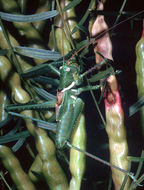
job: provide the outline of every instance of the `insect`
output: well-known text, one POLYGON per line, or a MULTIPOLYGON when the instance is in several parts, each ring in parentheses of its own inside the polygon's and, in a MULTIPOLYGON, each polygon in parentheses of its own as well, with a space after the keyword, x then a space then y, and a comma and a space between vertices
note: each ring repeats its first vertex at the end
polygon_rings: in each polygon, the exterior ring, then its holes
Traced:
MULTIPOLYGON (((14 110, 18 110, 20 111, 26 109, 42 110, 56 107, 56 120, 58 123, 56 131, 56 146, 59 148, 63 148, 66 142, 66 140, 70 139, 71 134, 74 127, 77 121, 79 116, 82 112, 83 111, 84 103, 81 98, 78 97, 79 94, 85 91, 94 90, 100 89, 100 85, 90 86, 81 87, 77 88, 77 86, 81 85, 83 81, 83 77, 87 75, 90 72, 98 67, 99 67, 99 65, 95 66, 91 69, 90 70, 85 72, 85 73, 80 74, 80 68, 77 64, 73 62, 72 62, 67 63, 69 64, 65 63, 60 67, 60 78, 57 93, 56 100, 54 96, 52 98, 53 100, 38 104, 15 105, 9 106, 6 108, 9 112, 14 110)), ((101 74, 100 79, 104 76, 105 72, 104 71, 103 76, 101 74)), ((110 75, 111 71, 108 70, 110 75)), ((38 91, 38 88, 34 88, 37 89, 38 91)), ((49 125, 51 126, 50 122, 49 125)), ((44 93, 47 94, 47 92, 44 93)), ((50 96, 49 94, 48 97, 50 96)))

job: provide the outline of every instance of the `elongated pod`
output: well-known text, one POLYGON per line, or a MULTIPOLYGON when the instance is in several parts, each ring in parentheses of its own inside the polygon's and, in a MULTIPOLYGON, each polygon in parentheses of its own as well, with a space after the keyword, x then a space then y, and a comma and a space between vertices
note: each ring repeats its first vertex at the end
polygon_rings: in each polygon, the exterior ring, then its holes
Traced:
POLYGON ((4 90, 0 90, 0 121, 2 121, 6 119, 8 115, 5 109, 5 107, 9 104, 9 100, 7 95, 5 91, 4 90))
POLYGON ((0 79, 4 82, 7 78, 12 68, 12 67, 8 59, 4 56, 0 56, 0 79))
POLYGON ((27 4, 28 0, 18 0, 18 3, 21 9, 21 11, 24 15, 25 14, 27 6, 27 4))
MULTIPOLYGON (((127 170, 128 168, 128 161, 127 157, 128 153, 128 146, 126 136, 126 132, 124 124, 124 116, 123 109, 121 104, 121 100, 117 85, 117 83, 116 79, 114 75, 111 75, 107 80, 108 86, 106 87, 105 94, 107 94, 105 97, 105 103, 106 123, 106 131, 108 135, 109 139, 109 140, 110 162, 115 165, 123 169, 127 170)), ((115 187, 115 190, 119 190, 121 186, 125 176, 125 174, 113 168, 112 169, 112 176, 115 187)), ((129 179, 126 184, 124 189, 127 190, 129 186, 129 179)))
POLYGON ((25 173, 21 167, 21 166, 18 160, 14 155, 10 149, 6 146, 0 145, 0 157, 1 161, 6 169, 7 169, 13 181, 16 186, 17 189, 20 190, 35 190, 35 188, 33 184, 25 173))
POLYGON ((71 51, 71 47, 69 42, 66 37, 65 33, 64 33, 62 28, 57 28, 55 32, 56 39, 57 47, 61 54, 65 53, 64 54, 64 55, 71 51), (62 40, 63 38, 63 42, 62 40))
POLYGON ((67 180, 64 173, 63 172, 60 166, 57 161, 55 153, 56 153, 55 146, 53 142, 50 138, 49 139, 45 130, 38 128, 37 131, 38 135, 39 134, 36 138, 36 145, 37 149, 39 152, 40 157, 43 163, 42 169, 45 179, 49 186, 51 190, 67 190, 68 188, 67 180))
MULTIPOLYGON (((8 49, 10 48, 5 37, 1 26, 0 27, 0 47, 3 49, 8 49)), ((31 68, 32 66, 30 65, 18 55, 16 56, 23 71, 24 71, 31 68)), ((18 46, 20 46, 19 42, 7 31, 7 34, 9 38, 10 42, 13 47, 18 46)), ((6 61, 2 58, 0 60, 2 63, 2 64, 6 65, 6 61)), ((3 69, 3 73, 4 75, 4 71, 3 69)), ((8 64, 11 65, 11 63, 8 64)))
MULTIPOLYGON (((143 95, 144 97, 144 19, 143 21, 143 28, 142 35, 139 41, 137 42, 136 47, 136 66, 135 64, 136 72, 136 81, 138 92, 138 99, 140 99, 143 95)), ((144 139, 144 105, 140 110, 140 116, 142 131, 142 135, 144 139)))
POLYGON ((21 103, 28 103, 26 102, 30 101, 30 97, 28 93, 21 87, 21 83, 20 78, 18 74, 18 73, 15 72, 10 79, 9 84, 10 82, 10 86, 12 90, 12 95, 16 102, 21 103))
POLYGON ((9 99, 5 89, 4 88, 6 84, 7 83, 5 83, 11 70, 11 65, 8 59, 4 56, 0 56, 0 79, 2 82, 1 81, 0 97, 0 121, 2 121, 6 119, 8 115, 5 109, 5 108, 9 103, 9 99))
POLYGON ((40 154, 38 154, 35 159, 30 168, 28 172, 28 175, 32 182, 35 183, 40 181, 40 176, 42 176, 42 164, 43 164, 41 159, 39 155, 40 154))
MULTIPOLYGON (((71 148, 70 151, 70 165, 69 165, 72 177, 70 182, 69 189, 70 190, 79 190, 81 186, 81 182, 85 169, 85 155, 82 153, 78 151, 71 148)), ((71 139, 71 144, 81 149, 82 150, 86 150, 86 137, 85 122, 85 118, 83 114, 81 114, 74 129, 71 139)))
MULTIPOLYGON (((65 21, 65 25, 66 24, 69 31, 70 32, 73 39, 74 40, 79 40, 81 36, 80 37, 80 32, 79 28, 75 33, 72 33, 73 29, 78 26, 77 25, 76 17, 75 8, 73 8, 75 7, 71 8, 63 12, 63 18, 61 18, 58 16, 56 17, 55 22, 55 26, 62 28, 63 28, 64 24, 65 21)), ((60 0, 60 5, 62 10, 72 2, 72 0, 60 0)))
MULTIPOLYGON (((8 59, 4 56, 0 56, 0 78, 2 82, 4 82, 5 82, 8 76, 10 71, 11 71, 11 65, 8 59)), ((9 101, 6 91, 3 89, 1 89, 0 92, 0 121, 2 121, 6 119, 7 115, 5 108, 9 103, 9 101)), ((3 83, 3 87, 5 84, 3 83)))
POLYGON ((19 7, 16 1, 14 0, 13 1, 9 0, 0 0, 1 7, 4 11, 5 9, 5 12, 12 12, 10 13, 14 12, 17 12, 19 9, 19 7))
MULTIPOLYGON (((128 146, 126 136, 126 132, 124 124, 124 117, 123 108, 122 108, 120 95, 118 89, 117 81, 115 76, 111 75, 110 77, 106 79, 106 88, 104 92, 105 105, 106 123, 106 131, 108 135, 109 140, 110 162, 115 165, 122 169, 127 170, 128 168, 128 162, 127 158, 128 152, 128 146)), ((96 40, 97 44, 94 49, 94 50, 96 57, 96 64, 100 64, 102 60, 102 56, 107 59, 113 60, 112 53, 112 44, 108 33, 105 33, 102 37, 96 40), (96 52, 98 52, 102 55, 101 57, 98 53, 98 56, 96 52)), ((90 33, 94 36, 95 36, 104 31, 108 29, 108 27, 104 19, 104 15, 99 15, 96 19, 92 27, 92 32, 90 33)), ((122 184, 124 179, 125 175, 124 173, 113 168, 112 169, 112 176, 115 188, 115 190, 120 190, 122 184)), ((103 4, 104 3, 100 2, 98 8, 98 10, 103 10, 104 8, 103 4)), ((126 185, 124 189, 127 190, 129 186, 129 182, 128 180, 126 185)), ((102 88, 103 90, 103 85, 102 88)))
MULTIPOLYGON (((36 14, 49 11, 51 10, 51 1, 45 0, 46 1, 39 2, 39 6, 35 13, 36 14)), ((45 28, 47 21, 48 20, 43 20, 41 21, 33 22, 33 24, 38 31, 42 34, 44 29, 45 29, 45 28)))
MULTIPOLYGON (((94 49, 94 51, 96 55, 96 61, 98 64, 102 61, 102 57, 98 54, 96 53, 98 52, 102 55, 107 59, 113 60, 112 55, 112 46, 111 41, 109 35, 109 33, 107 32, 95 41, 97 44, 94 49)), ((94 23, 93 24, 91 31, 91 33, 92 37, 96 37, 96 36, 104 31, 106 31, 108 29, 108 25, 106 23, 104 19, 104 16, 102 15, 98 15, 94 23)), ((98 10, 102 11, 104 8, 104 6, 102 2, 100 2, 97 9, 98 10)))

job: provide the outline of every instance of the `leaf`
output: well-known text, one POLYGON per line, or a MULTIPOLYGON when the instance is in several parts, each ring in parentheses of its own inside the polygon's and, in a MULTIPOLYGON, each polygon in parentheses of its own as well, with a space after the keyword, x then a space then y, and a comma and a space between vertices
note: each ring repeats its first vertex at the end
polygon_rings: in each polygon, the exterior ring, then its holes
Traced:
MULTIPOLYGON (((123 182, 121 186, 120 190, 124 190, 126 184, 128 179, 129 179, 129 176, 127 175, 125 175, 123 182)), ((129 162, 128 165, 128 170, 126 171, 130 172, 131 168, 131 162, 129 162)))
POLYGON ((37 76, 39 77, 34 77, 33 80, 41 84, 45 85, 46 84, 50 84, 56 87, 58 87, 59 81, 58 79, 55 79, 43 76, 37 76))
MULTIPOLYGON (((94 38, 89 38, 91 39, 87 39, 80 42, 76 45, 78 51, 81 47, 82 49, 84 45, 86 47, 94 41, 94 38)), ((94 55, 93 57, 95 57, 94 55)))
POLYGON ((3 136, 0 137, 0 144, 3 144, 18 140, 19 139, 22 137, 25 138, 30 136, 30 133, 27 131, 22 131, 24 132, 20 132, 16 134, 3 136))
POLYGON ((54 96, 54 95, 49 93, 45 90, 37 87, 33 87, 33 88, 36 92, 38 94, 46 100, 48 101, 51 100, 56 100, 56 96, 54 96))
POLYGON ((144 156, 144 151, 142 151, 141 156, 142 157, 136 157, 128 156, 128 159, 134 162, 139 162, 138 166, 135 176, 136 180, 137 178, 136 183, 133 181, 132 182, 129 189, 131 189, 131 190, 136 188, 136 186, 140 186, 141 181, 141 177, 138 179, 137 179, 139 175, 141 172, 143 166, 144 156), (143 158, 142 160, 140 159, 143 158))
POLYGON ((19 117, 32 120, 33 121, 37 121, 35 122, 40 123, 47 126, 49 125, 50 127, 54 127, 55 128, 57 124, 56 123, 52 123, 41 120, 34 118, 33 118, 29 116, 24 116, 24 115, 13 112, 9 112, 9 114, 19 117))
POLYGON ((19 119, 15 127, 13 128, 11 128, 13 129, 9 131, 5 136, 10 136, 15 134, 20 126, 21 126, 21 119, 19 119))
MULTIPOLYGON (((20 75, 23 77, 26 78, 32 78, 37 76, 40 75, 50 72, 53 68, 54 71, 54 66, 51 64, 39 64, 41 65, 36 65, 38 66, 33 67, 30 69, 29 69, 20 75)), ((55 72, 59 77, 60 73, 59 70, 56 68, 55 67, 55 72)))
MULTIPOLYGON (((91 0, 87 10, 86 11, 84 15, 80 21, 77 25, 81 25, 80 26, 84 24, 84 23, 88 17, 88 16, 90 13, 90 11, 89 11, 91 8, 93 4, 94 0, 91 0)), ((76 27, 72 30, 72 34, 76 32, 78 28, 76 27)))
POLYGON ((31 48, 27 47, 17 46, 18 47, 14 47, 14 51, 22 55, 33 58, 51 60, 56 60, 60 58, 61 58, 61 54, 60 53, 48 50, 39 49, 35 48, 31 48))
POLYGON ((19 150, 24 143, 26 139, 27 138, 20 138, 12 148, 13 152, 15 152, 19 150))
POLYGON ((128 156, 128 159, 133 162, 144 162, 144 157, 136 157, 128 156))
POLYGON ((43 180, 43 178, 44 178, 42 173, 39 173, 35 171, 31 170, 30 170, 32 174, 33 172, 33 176, 34 175, 41 180, 43 180))
POLYGON ((54 108, 56 103, 56 99, 53 99, 53 100, 40 103, 36 104, 26 103, 27 104, 15 105, 16 104, 12 105, 6 106, 6 110, 8 111, 12 111, 17 110, 17 111, 26 110, 47 110, 49 108, 54 108))
POLYGON ((110 171, 109 181, 108 185, 109 183, 108 187, 108 190, 111 190, 112 184, 112 172, 110 171))
POLYGON ((73 8, 79 4, 82 0, 74 0, 72 1, 66 6, 65 7, 63 10, 63 11, 67 11, 69 9, 73 8))
POLYGON ((47 122, 47 125, 45 122, 45 124, 41 122, 37 122, 37 126, 43 129, 50 130, 54 132, 56 132, 57 126, 57 124, 55 123, 51 123, 47 122), (52 125, 51 126, 51 124, 52 124, 52 125))
POLYGON ((0 128, 4 127, 6 125, 12 120, 12 116, 8 116, 6 119, 0 122, 0 128))
POLYGON ((9 51, 8 49, 1 49, 0 52, 0 56, 5 55, 7 55, 9 51))
MULTIPOLYGON (((143 160, 143 161, 140 161, 138 165, 138 166, 135 176, 137 179, 138 177, 141 172, 143 165, 143 164, 144 159, 143 160)), ((144 151, 142 149, 141 158, 143 157, 144 158, 144 153, 144 151)))
POLYGON ((113 73, 113 68, 111 67, 109 68, 104 71, 102 71, 92 76, 89 80, 91 82, 96 82, 102 79, 106 78, 113 73))
POLYGON ((140 109, 144 104, 144 96, 140 98, 136 103, 131 106, 130 105, 129 112, 129 117, 130 117, 136 113, 136 112, 140 110, 140 109))
POLYGON ((85 29, 87 28, 82 25, 77 25, 76 27, 82 31, 82 32, 88 36, 89 34, 87 29, 85 29))
POLYGON ((54 10, 53 11, 43 12, 38 14, 24 15, 12 14, 1 12, 0 11, 0 15, 1 19, 12 22, 33 22, 37 21, 44 20, 54 17, 54 16, 58 15, 58 11, 54 10))

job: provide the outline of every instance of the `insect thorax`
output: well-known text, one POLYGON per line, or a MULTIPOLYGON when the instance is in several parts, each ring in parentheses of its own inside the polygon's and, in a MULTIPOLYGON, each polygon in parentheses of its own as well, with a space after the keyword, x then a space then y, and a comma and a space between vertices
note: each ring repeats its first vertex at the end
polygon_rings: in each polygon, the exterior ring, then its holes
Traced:
POLYGON ((60 68, 60 81, 58 89, 60 91, 65 88, 66 88, 72 84, 73 82, 77 82, 79 77, 79 67, 77 65, 73 64, 74 65, 64 65, 61 67, 60 68))

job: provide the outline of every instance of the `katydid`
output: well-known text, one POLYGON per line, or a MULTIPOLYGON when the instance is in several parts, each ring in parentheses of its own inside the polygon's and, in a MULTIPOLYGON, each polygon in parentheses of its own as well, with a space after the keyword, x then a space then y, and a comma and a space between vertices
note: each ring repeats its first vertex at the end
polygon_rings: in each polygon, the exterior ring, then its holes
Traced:
MULTIPOLYGON (((98 66, 94 66, 94 68, 89 70, 89 72, 86 72, 82 74, 80 74, 80 68, 79 66, 78 68, 76 63, 70 63, 68 64, 64 63, 60 68, 60 80, 57 92, 57 100, 54 99, 43 103, 37 104, 14 105, 13 105, 6 107, 7 111, 18 110, 30 109, 39 110, 43 110, 56 107, 56 121, 58 122, 56 132, 56 144, 57 148, 63 148, 65 145, 66 141, 70 139, 72 131, 77 121, 79 116, 82 112, 83 111, 84 103, 81 98, 78 97, 79 94, 85 91, 92 90, 96 90, 100 88, 100 85, 90 86, 81 87, 77 88, 81 83, 82 85, 83 77, 86 75, 98 66)), ((50 127, 52 124, 49 123, 50 127)))
MULTIPOLYGON (((110 167, 112 167, 119 170, 129 176, 137 183, 135 178, 134 178, 133 174, 103 160, 86 152, 81 150, 74 146, 69 143, 69 140, 71 136, 74 127, 77 121, 83 110, 84 104, 84 103, 81 98, 78 97, 79 94, 85 91, 90 90, 96 90, 100 88, 100 85, 91 86, 87 86, 79 88, 75 88, 79 85, 82 84, 82 80, 85 75, 86 75, 94 69, 95 69, 100 66, 99 65, 93 66, 95 67, 86 72, 82 74, 81 75, 79 69, 81 68, 77 67, 76 63, 71 63, 67 64, 65 62, 61 68, 60 66, 60 83, 58 87, 57 96, 57 102, 56 100, 48 101, 44 103, 36 104, 31 104, 19 105, 9 106, 6 108, 9 113, 16 116, 24 117, 24 116, 10 111, 17 110, 30 109, 39 110, 48 109, 54 107, 56 107, 56 116, 57 126, 47 122, 46 123, 39 121, 38 120, 39 127, 43 127, 43 125, 47 127, 48 130, 52 130, 53 132, 56 128, 56 136, 55 140, 56 146, 58 149, 62 149, 66 146, 73 148, 102 163, 110 167)), ((99 79, 103 78, 105 76, 103 75, 97 74, 99 79)), ((33 118, 28 118, 31 119, 35 121, 35 119, 33 118)), ((111 71, 109 74, 113 74, 111 71)), ((36 90, 40 92, 38 89, 36 90)), ((103 64, 106 62, 102 63, 103 64)))

